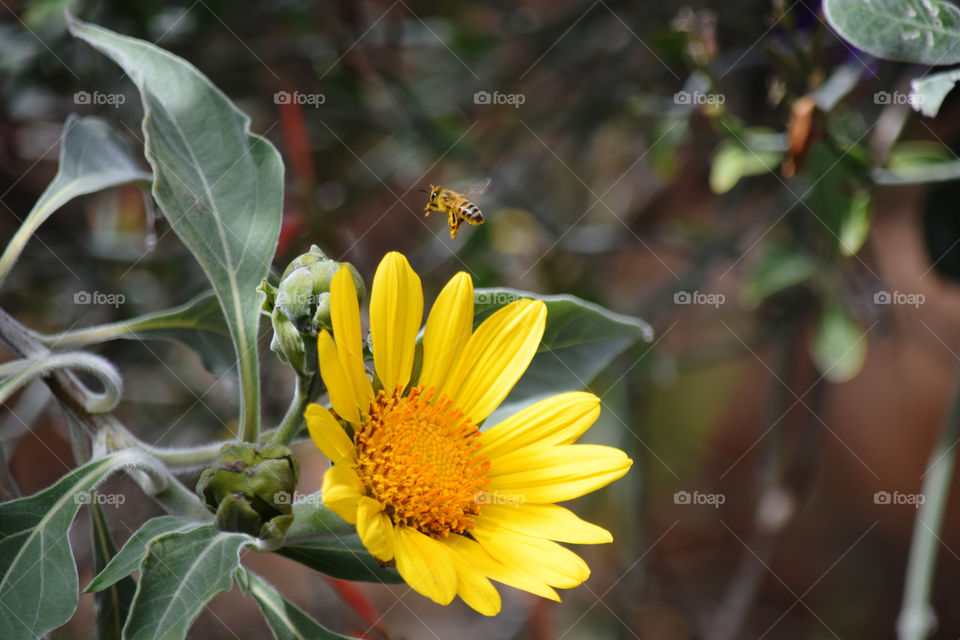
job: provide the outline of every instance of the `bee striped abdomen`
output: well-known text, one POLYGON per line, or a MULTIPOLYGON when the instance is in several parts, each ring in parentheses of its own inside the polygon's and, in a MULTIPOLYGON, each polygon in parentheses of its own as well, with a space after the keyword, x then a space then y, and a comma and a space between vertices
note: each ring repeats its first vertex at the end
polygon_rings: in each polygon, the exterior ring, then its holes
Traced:
POLYGON ((451 239, 455 239, 462 222, 466 222, 472 225, 481 225, 484 221, 483 213, 467 198, 481 195, 490 183, 490 179, 488 178, 470 187, 466 196, 455 191, 432 184, 430 190, 430 198, 425 208, 425 214, 429 215, 433 211, 446 213, 451 239))
POLYGON ((462 198, 456 203, 455 208, 460 216, 471 224, 477 225, 483 223, 483 215, 479 208, 474 204, 465 198, 462 198))

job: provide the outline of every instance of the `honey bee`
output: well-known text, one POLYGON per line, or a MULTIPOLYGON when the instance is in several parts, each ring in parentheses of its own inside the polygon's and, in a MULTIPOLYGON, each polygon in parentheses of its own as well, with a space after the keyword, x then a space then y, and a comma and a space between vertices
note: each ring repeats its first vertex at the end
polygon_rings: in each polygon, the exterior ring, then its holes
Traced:
POLYGON ((480 209, 469 199, 478 197, 484 193, 491 182, 489 177, 464 190, 462 194, 456 191, 439 186, 432 186, 429 192, 430 198, 425 209, 425 215, 429 216, 431 212, 435 211, 447 214, 451 240, 454 239, 463 221, 475 226, 484 223, 484 218, 480 209))

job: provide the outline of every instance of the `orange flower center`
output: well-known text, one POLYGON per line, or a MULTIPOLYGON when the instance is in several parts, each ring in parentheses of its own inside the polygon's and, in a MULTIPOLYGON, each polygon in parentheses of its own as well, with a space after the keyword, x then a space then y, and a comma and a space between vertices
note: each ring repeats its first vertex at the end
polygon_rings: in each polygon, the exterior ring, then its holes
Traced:
POLYGON ((358 458, 357 472, 369 495, 383 504, 387 513, 395 524, 409 526, 434 537, 445 537, 451 532, 462 533, 473 527, 488 480, 484 475, 490 464, 479 451, 478 428, 443 394, 433 403, 434 389, 425 390, 418 386, 402 397, 400 387, 392 393, 380 391, 370 408, 369 420, 354 434, 358 458))

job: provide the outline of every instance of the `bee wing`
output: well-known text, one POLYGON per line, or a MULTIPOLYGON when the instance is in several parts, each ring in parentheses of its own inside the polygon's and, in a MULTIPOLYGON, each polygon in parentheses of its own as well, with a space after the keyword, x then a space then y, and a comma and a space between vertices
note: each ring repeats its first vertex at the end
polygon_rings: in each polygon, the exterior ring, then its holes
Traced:
POLYGON ((468 187, 461 192, 464 197, 469 198, 477 198, 485 193, 493 179, 487 177, 468 187))

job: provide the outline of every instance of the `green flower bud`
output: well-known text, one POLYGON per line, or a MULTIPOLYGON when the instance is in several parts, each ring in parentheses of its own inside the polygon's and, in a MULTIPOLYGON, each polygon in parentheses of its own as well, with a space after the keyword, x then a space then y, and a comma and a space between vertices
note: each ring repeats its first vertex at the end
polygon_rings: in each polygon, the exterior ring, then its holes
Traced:
POLYGON ((318 365, 318 361, 315 340, 303 339, 299 331, 287 318, 280 308, 276 307, 271 316, 274 333, 270 346, 282 361, 290 365, 297 371, 304 375, 316 373, 318 365))
POLYGON ((349 264, 331 260, 314 244, 310 251, 297 257, 284 270, 278 286, 274 287, 264 280, 258 288, 262 295, 261 312, 270 316, 275 331, 271 347, 283 361, 288 363, 303 376, 316 373, 316 337, 322 329, 332 329, 330 317, 330 284, 335 274, 345 265, 353 277, 359 300, 363 299, 365 292, 364 284, 358 272, 349 264))
POLYGON ((270 284, 267 279, 263 279, 257 289, 257 290, 261 295, 261 301, 260 312, 268 317, 271 315, 275 305, 275 300, 277 292, 277 288, 270 284))
POLYGON ((262 445, 226 443, 211 467, 204 470, 195 489, 210 511, 216 514, 216 524, 221 530, 247 533, 265 539, 282 539, 293 520, 291 500, 299 479, 299 464, 292 452, 285 446, 277 444, 262 445))

